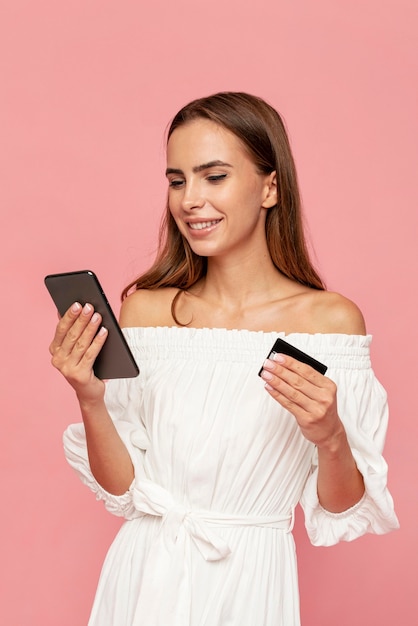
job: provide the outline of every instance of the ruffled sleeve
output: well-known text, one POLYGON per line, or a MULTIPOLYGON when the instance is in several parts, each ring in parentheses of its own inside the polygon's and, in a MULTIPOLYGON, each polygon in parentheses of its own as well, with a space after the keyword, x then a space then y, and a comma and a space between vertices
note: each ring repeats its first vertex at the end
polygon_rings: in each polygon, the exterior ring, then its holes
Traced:
POLYGON ((355 461, 359 470, 364 477, 365 493, 362 499, 350 509, 336 514, 325 510, 318 501, 317 488, 317 454, 314 455, 311 472, 305 485, 301 500, 301 504, 305 514, 305 525, 312 544, 318 546, 326 546, 333 545, 340 541, 351 541, 366 533, 383 534, 399 527, 393 504, 393 500, 387 488, 387 465, 382 455, 387 430, 388 418, 387 394, 375 376, 370 364, 369 349, 371 337, 352 336, 344 336, 345 340, 343 346, 334 345, 328 354, 326 349, 322 357, 329 365, 328 375, 338 386, 337 398, 339 415, 344 424, 355 461))
MULTIPOLYGON (((130 455, 134 466, 135 477, 143 476, 143 465, 144 455, 149 443, 148 437, 143 423, 141 419, 141 375, 136 378, 130 379, 117 379, 106 382, 105 402, 116 428, 130 455)), ((113 514, 128 519, 132 519, 140 515, 133 505, 133 482, 130 488, 125 494, 118 496, 109 493, 101 487, 94 477, 91 471, 88 458, 84 426, 81 422, 69 426, 64 433, 63 438, 65 456, 71 467, 76 471, 83 483, 87 485, 95 494, 97 499, 103 501, 107 510, 113 514)))

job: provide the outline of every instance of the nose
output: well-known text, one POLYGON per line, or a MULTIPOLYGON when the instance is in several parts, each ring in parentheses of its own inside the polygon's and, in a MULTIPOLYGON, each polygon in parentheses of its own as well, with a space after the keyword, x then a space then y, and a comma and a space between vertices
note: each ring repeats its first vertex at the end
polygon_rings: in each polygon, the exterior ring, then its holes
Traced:
POLYGON ((183 192, 182 201, 182 207, 185 211, 189 211, 195 209, 201 208, 204 206, 205 202, 201 192, 201 188, 198 181, 189 181, 185 183, 183 192))

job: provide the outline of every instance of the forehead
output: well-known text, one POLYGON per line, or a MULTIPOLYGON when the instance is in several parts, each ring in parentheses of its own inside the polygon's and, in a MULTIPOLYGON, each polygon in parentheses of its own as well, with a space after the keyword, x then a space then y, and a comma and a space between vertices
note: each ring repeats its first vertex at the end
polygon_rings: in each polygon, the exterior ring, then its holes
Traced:
POLYGON ((167 144, 167 163, 173 166, 175 161, 182 160, 189 160, 191 165, 195 165, 216 160, 222 160, 230 163, 233 160, 250 160, 246 148, 240 139, 230 131, 218 124, 210 120, 202 119, 198 119, 186 123, 174 130, 167 144))

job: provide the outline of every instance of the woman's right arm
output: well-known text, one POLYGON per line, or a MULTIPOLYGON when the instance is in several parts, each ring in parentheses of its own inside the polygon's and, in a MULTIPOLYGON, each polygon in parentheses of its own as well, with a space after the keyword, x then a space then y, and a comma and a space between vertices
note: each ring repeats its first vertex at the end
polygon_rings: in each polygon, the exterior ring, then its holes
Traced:
POLYGON ((95 479, 108 492, 115 495, 121 495, 129 489, 134 477, 134 469, 128 450, 120 437, 106 408, 104 400, 105 384, 94 375, 93 364, 107 337, 107 330, 102 327, 98 333, 102 317, 88 303, 83 307, 75 302, 60 320, 50 347, 53 366, 59 370, 76 392, 80 407, 85 429, 90 468, 95 479))

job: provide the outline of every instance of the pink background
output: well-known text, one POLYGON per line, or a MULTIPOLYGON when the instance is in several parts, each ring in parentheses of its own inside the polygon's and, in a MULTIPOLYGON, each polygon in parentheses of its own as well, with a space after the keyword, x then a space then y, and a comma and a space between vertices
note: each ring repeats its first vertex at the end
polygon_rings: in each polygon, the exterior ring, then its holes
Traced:
POLYGON ((120 289, 152 260, 165 193, 163 132, 171 116, 188 100, 220 90, 247 90, 265 98, 281 111, 287 122, 298 167, 310 234, 321 269, 330 288, 340 291, 360 304, 374 337, 373 352, 375 371, 390 393, 391 420, 386 449, 391 485, 402 529, 385 537, 370 536, 326 550, 309 546, 300 514, 296 527, 304 626, 386 626, 415 624, 418 608, 416 583, 418 432, 416 406, 417 290, 417 5, 416 0, 315 0, 243 0, 120 2, 105 0, 26 0, 3 0, 0 10, 0 204, 2 213, 1 314, 1 366, 2 427, 0 465, 2 510, 0 623, 10 626, 85 626, 104 554, 121 521, 106 513, 66 465, 61 448, 61 433, 68 423, 79 420, 74 395, 49 364, 48 344, 57 318, 42 281, 46 273, 88 268, 96 270, 116 311, 120 289))

